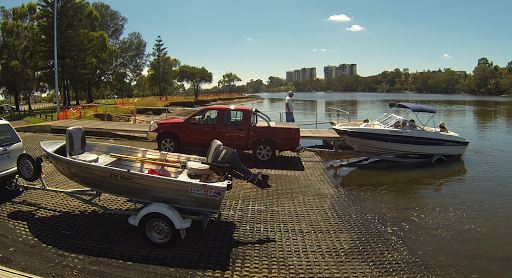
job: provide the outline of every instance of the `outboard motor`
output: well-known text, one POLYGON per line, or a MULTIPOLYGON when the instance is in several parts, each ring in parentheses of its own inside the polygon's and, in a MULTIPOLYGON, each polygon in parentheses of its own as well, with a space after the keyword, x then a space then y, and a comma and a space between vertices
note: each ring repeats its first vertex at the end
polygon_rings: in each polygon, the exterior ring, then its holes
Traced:
POLYGON ((262 175, 259 173, 254 173, 245 167, 240 160, 238 154, 234 149, 229 147, 223 146, 221 142, 215 139, 210 146, 207 152, 207 162, 202 162, 209 165, 214 168, 219 168, 223 170, 228 172, 234 177, 238 179, 245 180, 255 185, 260 186, 261 181, 262 182, 266 183, 269 179, 268 175, 262 175))

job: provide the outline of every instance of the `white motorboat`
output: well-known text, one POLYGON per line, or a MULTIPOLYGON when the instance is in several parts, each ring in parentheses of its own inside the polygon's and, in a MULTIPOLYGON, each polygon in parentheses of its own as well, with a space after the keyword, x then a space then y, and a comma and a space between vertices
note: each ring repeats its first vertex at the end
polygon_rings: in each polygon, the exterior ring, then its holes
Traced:
POLYGON ((416 116, 418 123, 406 125, 402 124, 409 122, 403 117, 393 113, 384 115, 372 122, 364 123, 357 126, 336 125, 332 127, 346 142, 350 146, 359 152, 387 156, 428 156, 432 157, 437 156, 459 156, 464 154, 469 144, 469 140, 452 131, 445 132, 441 132, 440 128, 436 128, 434 118, 437 109, 431 106, 403 102, 399 103, 389 103, 389 107, 393 109, 400 108, 408 109, 416 116), (432 115, 424 125, 418 115, 419 113, 428 113, 432 115), (432 122, 433 127, 427 127, 428 123, 432 122))

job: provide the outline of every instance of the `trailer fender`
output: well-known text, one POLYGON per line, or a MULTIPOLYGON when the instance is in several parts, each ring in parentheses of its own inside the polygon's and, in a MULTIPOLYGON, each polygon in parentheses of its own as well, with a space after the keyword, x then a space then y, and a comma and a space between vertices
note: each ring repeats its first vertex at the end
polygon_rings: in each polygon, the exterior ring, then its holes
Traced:
POLYGON ((130 216, 128 220, 129 224, 137 227, 141 219, 146 215, 150 213, 159 213, 169 218, 173 223, 178 230, 179 228, 183 238, 184 229, 189 228, 191 225, 192 219, 183 219, 177 210, 172 207, 162 203, 153 203, 143 208, 138 214, 130 216))

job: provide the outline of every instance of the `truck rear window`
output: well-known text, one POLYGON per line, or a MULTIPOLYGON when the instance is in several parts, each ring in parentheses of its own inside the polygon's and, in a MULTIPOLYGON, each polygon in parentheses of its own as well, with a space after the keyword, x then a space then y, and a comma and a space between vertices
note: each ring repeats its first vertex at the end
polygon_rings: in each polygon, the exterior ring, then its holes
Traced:
POLYGON ((223 125, 237 125, 242 124, 243 120, 243 114, 245 114, 241 111, 237 111, 235 110, 233 111, 225 111, 224 114, 223 125))

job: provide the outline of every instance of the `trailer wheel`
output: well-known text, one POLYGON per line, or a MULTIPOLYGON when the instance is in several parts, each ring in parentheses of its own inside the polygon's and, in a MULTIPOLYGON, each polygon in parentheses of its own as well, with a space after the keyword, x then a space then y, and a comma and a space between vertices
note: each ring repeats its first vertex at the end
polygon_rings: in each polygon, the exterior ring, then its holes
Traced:
POLYGON ((448 160, 443 156, 433 156, 431 159, 431 163, 438 166, 442 165, 448 160))
POLYGON ((141 231, 143 235, 149 243, 156 247, 162 248, 171 245, 179 236, 178 231, 175 227, 173 222, 169 218, 162 214, 158 213, 150 213, 142 218, 139 226, 141 231))
POLYGON ((276 155, 276 149, 274 146, 273 142, 267 141, 268 140, 263 140, 254 144, 253 150, 253 154, 256 159, 263 162, 270 161, 274 159, 276 155))
POLYGON ((29 182, 32 182, 38 179, 41 175, 42 171, 42 167, 40 159, 36 159, 31 155, 27 153, 23 153, 18 157, 17 162, 17 167, 19 175, 25 180, 29 182))

